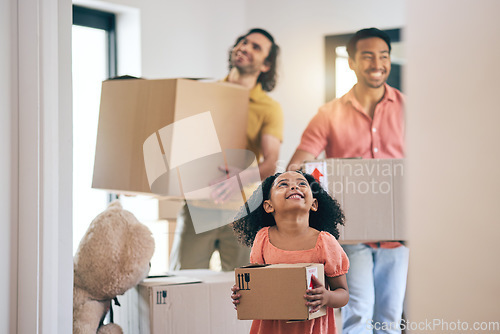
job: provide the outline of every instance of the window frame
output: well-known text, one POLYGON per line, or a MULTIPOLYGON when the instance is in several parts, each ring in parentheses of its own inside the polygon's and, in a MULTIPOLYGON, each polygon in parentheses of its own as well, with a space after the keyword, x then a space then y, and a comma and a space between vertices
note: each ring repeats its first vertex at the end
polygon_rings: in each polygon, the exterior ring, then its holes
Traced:
POLYGON ((108 78, 117 77, 117 49, 116 26, 116 16, 114 13, 73 5, 73 25, 83 26, 98 29, 105 30, 107 34, 107 52, 108 78))

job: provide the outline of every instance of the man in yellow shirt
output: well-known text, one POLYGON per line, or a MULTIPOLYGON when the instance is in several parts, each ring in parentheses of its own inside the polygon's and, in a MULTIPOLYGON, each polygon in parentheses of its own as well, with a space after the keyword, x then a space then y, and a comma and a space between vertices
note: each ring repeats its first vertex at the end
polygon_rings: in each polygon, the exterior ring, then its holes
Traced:
MULTIPOLYGON (((283 113, 279 104, 266 94, 275 88, 277 75, 277 59, 279 52, 279 48, 271 34, 262 29, 251 29, 248 33, 239 37, 230 52, 229 63, 229 73, 225 80, 231 83, 241 85, 250 89, 247 132, 247 149, 253 152, 257 159, 260 177, 264 179, 275 172, 283 133, 283 113)), ((210 259, 214 251, 218 250, 220 254, 222 270, 228 271, 248 263, 250 249, 239 244, 230 226, 224 226, 205 232, 196 235, 191 217, 190 211, 197 210, 197 215, 203 215, 205 220, 220 221, 224 215, 224 210, 214 209, 192 205, 184 205, 177 219, 177 227, 170 260, 170 270, 209 268, 210 259)), ((227 193, 220 193, 215 195, 222 201, 227 198, 227 193)))

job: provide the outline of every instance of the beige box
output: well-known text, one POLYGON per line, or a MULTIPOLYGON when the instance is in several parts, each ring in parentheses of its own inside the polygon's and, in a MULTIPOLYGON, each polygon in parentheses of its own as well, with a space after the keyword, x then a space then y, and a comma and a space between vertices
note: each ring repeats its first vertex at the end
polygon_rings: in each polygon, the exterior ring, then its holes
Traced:
POLYGON ((235 269, 235 281, 240 289, 241 298, 237 309, 238 313, 238 319, 299 320, 307 320, 316 318, 326 315, 326 307, 323 307, 319 310, 313 313, 309 312, 304 295, 309 287, 311 287, 311 275, 315 275, 324 285, 324 269, 323 264, 308 263, 294 264, 251 265, 235 269))
POLYGON ((324 159, 307 162, 304 165, 306 172, 312 174, 320 183, 340 204, 346 217, 345 226, 340 226, 340 236, 339 241, 346 243, 357 242, 401 240, 407 240, 403 198, 404 180, 404 159, 324 159))
POLYGON ((210 333, 215 334, 226 333, 245 334, 249 332, 251 325, 251 321, 244 321, 238 320, 230 296, 232 287, 234 283, 234 272, 216 272, 208 270, 182 270, 174 273, 179 276, 160 278, 148 278, 138 285, 139 297, 139 332, 145 334, 210 333))
POLYGON ((244 149, 246 145, 246 132, 249 91, 241 86, 225 83, 209 83, 183 79, 164 79, 158 80, 131 79, 103 81, 102 88, 93 180, 92 187, 122 193, 151 193, 151 182, 162 191, 161 195, 178 197, 182 195, 177 167, 208 155, 230 149, 244 149), (143 147, 149 155, 151 164, 145 164, 143 147))
POLYGON ((158 214, 160 219, 166 219, 173 220, 177 219, 178 214, 180 210, 185 203, 184 201, 166 199, 162 199, 160 198, 158 202, 158 209, 159 207, 158 214))

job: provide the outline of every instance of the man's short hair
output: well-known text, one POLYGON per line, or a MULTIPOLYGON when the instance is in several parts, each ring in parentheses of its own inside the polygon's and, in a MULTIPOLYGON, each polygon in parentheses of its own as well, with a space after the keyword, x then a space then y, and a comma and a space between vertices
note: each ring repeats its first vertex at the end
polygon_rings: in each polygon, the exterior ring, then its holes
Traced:
POLYGON ((376 28, 372 28, 368 28, 357 31, 353 37, 352 36, 347 45, 347 52, 350 58, 354 59, 357 49, 357 42, 360 40, 369 38, 376 37, 380 38, 385 41, 388 46, 389 50, 389 55, 391 51, 391 42, 390 38, 387 33, 376 28))
POLYGON ((258 83, 261 83, 263 90, 268 92, 272 91, 275 87, 277 80, 277 60, 279 52, 279 46, 275 42, 273 36, 267 31, 263 29, 259 28, 254 28, 249 30, 246 34, 238 37, 232 48, 229 52, 229 69, 233 68, 232 67, 231 60, 231 56, 232 50, 240 41, 249 35, 253 33, 258 33, 266 37, 272 44, 268 55, 266 61, 269 65, 270 68, 269 71, 260 74, 257 80, 258 83))

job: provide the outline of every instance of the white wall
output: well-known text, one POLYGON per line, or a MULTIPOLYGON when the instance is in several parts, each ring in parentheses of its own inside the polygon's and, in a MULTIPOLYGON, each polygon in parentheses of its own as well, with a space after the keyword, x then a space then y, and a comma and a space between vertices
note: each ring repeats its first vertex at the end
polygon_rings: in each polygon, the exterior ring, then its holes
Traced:
MULTIPOLYGON (((234 42, 237 36, 245 31, 244 13, 245 1, 218 0, 210 1, 189 0, 183 1, 173 1, 153 0, 149 1, 117 0, 102 1, 90 0, 78 0, 74 2, 119 13, 118 25, 122 24, 122 29, 118 33, 118 37, 121 41, 121 47, 126 43, 130 36, 120 36, 124 31, 123 20, 131 20, 122 14, 127 12, 126 8, 138 10, 139 15, 140 45, 139 60, 141 64, 140 75, 149 79, 179 77, 198 77, 218 79, 227 74, 227 63, 228 51, 234 42)), ((129 66, 118 69, 121 75, 128 74, 133 67, 132 60, 127 60, 129 66)), ((123 52, 118 65, 123 57, 123 52)))
MULTIPOLYGON (((285 115, 285 127, 284 140, 280 156, 283 165, 287 163, 299 142, 300 136, 308 122, 324 102, 324 36, 332 34, 340 34, 352 32, 365 27, 394 28, 405 26, 405 1, 398 0, 366 1, 321 0, 306 2, 299 0, 263 0, 241 1, 220 0, 207 2, 194 0, 180 2, 158 1, 109 0, 111 1, 91 1, 95 3, 128 6, 139 9, 141 37, 141 75, 147 78, 188 77, 207 77, 217 79, 226 75, 228 51, 237 36, 252 27, 262 27, 269 30, 275 37, 282 50, 280 77, 277 88, 271 95, 282 104, 285 115)), ((120 75, 127 72, 120 70, 120 75)), ((77 2, 90 2, 81 0, 77 2)))
POLYGON ((71 68, 70 64, 71 4, 68 0, 11 0, 0 2, 0 75, 1 79, 0 100, 0 184, 0 286, 3 292, 0 304, 0 333, 71 333, 72 295, 71 221, 71 130, 68 126, 71 122, 71 68))
POLYGON ((239 34, 243 33, 245 29, 244 18, 244 2, 231 0, 200 1, 196 0, 176 1, 165 1, 157 0, 141 5, 142 67, 143 76, 147 78, 186 77, 207 77, 215 79, 219 79, 227 74, 227 65, 228 51, 239 34))
MULTIPOLYGON (((475 321, 500 321, 500 268, 499 264, 500 244, 500 167, 500 110, 498 99, 500 88, 500 39, 499 2, 495 0, 470 1, 462 0, 420 0, 408 4, 407 42, 408 65, 406 75, 408 98, 408 215, 410 224, 411 250, 409 284, 409 319, 416 322, 437 319, 458 323, 458 319, 472 326, 475 321)), ((474 333, 490 333, 494 330, 475 330, 474 333)))
POLYGON ((106 10, 117 13, 117 20, 119 51, 119 75, 131 74, 151 79, 159 78, 188 77, 220 79, 226 75, 228 69, 227 64, 228 52, 238 35, 245 32, 245 2, 226 0, 202 1, 197 0, 175 1, 152 0, 148 1, 128 0, 74 0, 75 4, 106 10), (140 36, 135 36, 138 31, 140 36), (135 53, 131 58, 130 53, 135 53), (138 69, 137 63, 141 64, 138 69))
POLYGON ((325 74, 324 39, 325 35, 351 33, 363 28, 375 26, 382 29, 397 28, 406 26, 405 9, 406 0, 381 0, 377 1, 363 0, 315 0, 311 1, 295 0, 248 0, 246 4, 245 18, 247 27, 259 26, 269 30, 274 36, 282 51, 281 66, 281 78, 272 96, 281 103, 285 114, 285 125, 283 145, 281 151, 280 158, 287 164, 299 143, 303 131, 320 106, 325 103, 325 74))
POLYGON ((0 287, 4 297, 0 299, 0 333, 11 333, 15 331, 17 302, 17 264, 16 260, 17 254, 17 231, 16 227, 17 215, 17 140, 17 119, 14 112, 17 107, 17 75, 16 71, 17 55, 17 9, 14 3, 10 1, 1 1, 0 6, 0 62, 0 155, 0 185, 0 234, 0 287))
MULTIPOLYGON (((140 14, 140 50, 141 75, 146 78, 191 77, 206 77, 216 79, 226 76, 228 52, 236 37, 250 28, 261 27, 269 30, 275 37, 282 50, 280 77, 277 88, 270 94, 282 104, 285 115, 285 133, 280 158, 285 165, 293 153, 308 122, 324 102, 324 39, 325 35, 349 33, 367 27, 396 28, 405 26, 405 0, 383 0, 379 1, 359 0, 354 1, 334 0, 318 0, 306 2, 301 0, 258 0, 236 1, 226 0, 206 1, 190 0, 177 2, 156 0, 142 2, 134 0, 78 0, 74 2, 112 10, 113 6, 127 6, 138 9, 140 14)), ((126 70, 120 69, 119 74, 129 74, 126 70)), ((114 12, 123 12, 119 7, 114 12)))
MULTIPOLYGON (((408 26, 408 69, 406 73, 408 94, 409 216, 411 224, 410 321, 439 316, 449 320, 498 321, 499 272, 498 265, 499 244, 498 173, 500 135, 496 128, 500 120, 495 98, 498 90, 500 48, 497 33, 500 29, 497 1, 422 0, 410 2, 405 15, 404 1, 341 1, 257 0, 241 1, 221 0, 207 4, 203 1, 168 2, 164 1, 113 0, 112 3, 140 8, 142 45, 142 74, 147 77, 196 76, 220 77, 226 74, 227 52, 237 34, 253 26, 263 26, 275 35, 283 50, 283 79, 274 95, 283 105, 286 117, 285 145, 281 156, 287 161, 293 152, 306 122, 323 102, 323 34, 351 32, 366 26, 385 28, 408 26)), ((67 1, 30 1, 19 7, 19 0, 1 1, 0 10, 0 121, 0 176, 2 185, 0 193, 0 287, 6 292, 0 302, 0 333, 15 332, 17 317, 25 330, 18 333, 32 333, 38 322, 37 305, 28 299, 22 302, 30 307, 17 310, 18 279, 23 286, 23 275, 17 276, 18 262, 21 271, 31 272, 39 267, 26 267, 25 258, 17 258, 17 237, 26 244, 32 234, 41 231, 41 254, 31 245, 25 255, 33 251, 40 258, 42 279, 25 277, 43 307, 41 320, 48 332, 67 333, 71 320, 71 265, 67 258, 72 249, 63 240, 72 240, 69 225, 71 189, 66 170, 71 163, 70 138, 64 126, 72 123, 64 112, 71 108, 68 66, 69 49, 68 30, 69 6, 67 1), (23 109, 23 117, 35 116, 58 124, 41 124, 42 137, 28 136, 26 124, 21 124, 23 141, 40 140, 41 149, 29 144, 41 157, 42 171, 55 166, 60 173, 44 175, 35 181, 43 187, 37 190, 36 203, 24 200, 21 211, 42 211, 35 221, 18 217, 18 156, 32 163, 34 158, 17 145, 18 88, 17 19, 19 12, 25 23, 34 15, 36 21, 23 27, 29 36, 38 38, 36 43, 20 40, 30 53, 24 55, 43 68, 41 80, 33 80, 44 102, 35 103, 35 109, 23 109), (54 292, 54 285, 46 282, 55 271, 53 278, 62 284, 63 290, 54 292), (50 142, 53 128, 59 137, 50 142), (40 281, 42 293, 32 285, 40 281), (57 78, 48 73, 57 68, 57 78), (51 16, 59 8, 57 19, 51 16), (59 108, 55 114, 49 107, 59 108)), ((33 198, 27 185, 21 189, 28 199, 33 198)), ((25 165, 22 172, 36 178, 25 165)), ((23 74, 24 83, 28 82, 29 74, 23 74)))

